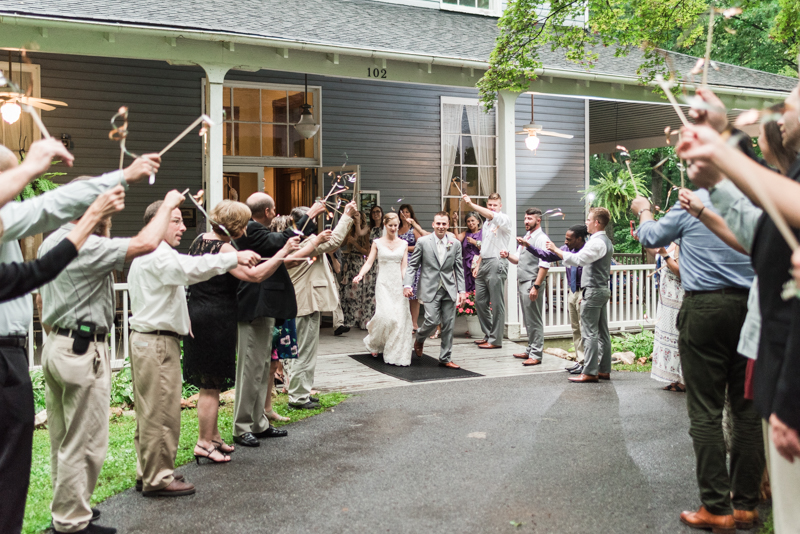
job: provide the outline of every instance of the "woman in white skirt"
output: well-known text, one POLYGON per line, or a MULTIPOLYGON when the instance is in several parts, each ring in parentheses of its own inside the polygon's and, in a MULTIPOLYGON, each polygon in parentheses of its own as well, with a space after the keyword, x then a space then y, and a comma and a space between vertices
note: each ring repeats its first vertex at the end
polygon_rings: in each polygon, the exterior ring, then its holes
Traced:
POLYGON ((684 293, 681 283, 678 261, 679 247, 676 243, 672 243, 667 249, 650 250, 657 256, 658 281, 659 298, 656 325, 654 335, 654 348, 652 358, 651 378, 668 384, 664 389, 668 391, 685 392, 678 346, 678 332, 676 324, 677 316, 682 304, 684 293))

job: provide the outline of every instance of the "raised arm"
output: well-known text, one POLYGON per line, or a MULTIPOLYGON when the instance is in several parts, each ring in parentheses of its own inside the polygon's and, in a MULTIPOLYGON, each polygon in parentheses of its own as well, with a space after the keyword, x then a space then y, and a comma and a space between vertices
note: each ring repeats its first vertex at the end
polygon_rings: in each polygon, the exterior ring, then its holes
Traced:
POLYGON ((18 166, 2 173, 2 181, 0 185, 0 207, 17 197, 29 182, 47 171, 54 159, 59 159, 71 167, 74 157, 66 149, 62 143, 50 137, 49 139, 42 139, 32 143, 23 162, 18 166))
MULTIPOLYGON (((272 276, 287 256, 298 249, 300 240, 299 236, 295 236, 287 241, 286 245, 273 256, 265 261, 254 267, 246 265, 236 265, 238 266, 228 272, 239 279, 247 282, 260 283, 272 276)), ((226 243, 221 249, 219 253, 235 253, 236 251, 232 245, 226 243)))
POLYGON ((377 244, 373 242, 369 255, 366 261, 357 275, 353 278, 352 283, 357 284, 362 280, 364 276, 371 268, 377 255, 377 244))
POLYGON ((487 220, 493 220, 496 213, 486 208, 472 202, 470 196, 465 194, 462 197, 463 202, 465 202, 472 210, 477 212, 487 220))

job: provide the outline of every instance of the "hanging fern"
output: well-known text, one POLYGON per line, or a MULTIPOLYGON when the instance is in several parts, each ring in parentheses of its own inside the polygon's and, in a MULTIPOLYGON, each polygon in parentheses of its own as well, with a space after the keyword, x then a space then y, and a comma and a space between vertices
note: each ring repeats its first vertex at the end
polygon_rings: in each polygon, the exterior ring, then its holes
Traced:
POLYGON ((26 200, 40 195, 48 191, 56 189, 59 186, 51 180, 53 178, 66 175, 66 173, 60 172, 48 172, 33 180, 27 185, 24 188, 17 197, 17 200, 26 200))
POLYGON ((636 189, 639 194, 646 197, 650 197, 650 192, 645 182, 643 174, 634 174, 633 177, 637 184, 635 189, 627 170, 622 170, 615 174, 611 172, 603 173, 597 181, 586 189, 581 191, 584 200, 590 200, 590 205, 604 207, 609 210, 612 220, 619 220, 625 216, 632 200, 636 197, 636 189))

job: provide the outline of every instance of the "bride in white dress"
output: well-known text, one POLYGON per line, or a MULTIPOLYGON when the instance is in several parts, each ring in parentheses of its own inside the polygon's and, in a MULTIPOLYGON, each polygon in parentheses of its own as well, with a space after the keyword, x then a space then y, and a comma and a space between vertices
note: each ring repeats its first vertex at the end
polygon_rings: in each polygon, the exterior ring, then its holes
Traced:
POLYGON ((387 213, 384 217, 385 236, 373 241, 369 256, 359 273, 353 280, 353 284, 358 284, 370 269, 377 256, 378 266, 375 296, 376 302, 375 314, 368 323, 368 334, 364 341, 367 348, 374 357, 382 352, 385 363, 393 365, 410 366, 413 345, 412 322, 408 301, 403 295, 403 279, 407 265, 407 242, 396 236, 400 221, 395 213, 387 213))

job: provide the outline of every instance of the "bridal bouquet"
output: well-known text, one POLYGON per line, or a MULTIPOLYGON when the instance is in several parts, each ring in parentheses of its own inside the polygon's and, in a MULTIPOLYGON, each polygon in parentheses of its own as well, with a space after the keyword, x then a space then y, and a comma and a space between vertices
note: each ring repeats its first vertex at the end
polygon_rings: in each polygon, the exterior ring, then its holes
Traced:
POLYGON ((473 291, 468 293, 467 294, 467 298, 463 305, 457 308, 457 316, 476 316, 475 299, 475 292, 473 291))

